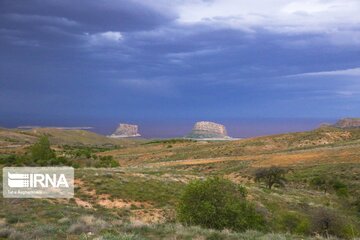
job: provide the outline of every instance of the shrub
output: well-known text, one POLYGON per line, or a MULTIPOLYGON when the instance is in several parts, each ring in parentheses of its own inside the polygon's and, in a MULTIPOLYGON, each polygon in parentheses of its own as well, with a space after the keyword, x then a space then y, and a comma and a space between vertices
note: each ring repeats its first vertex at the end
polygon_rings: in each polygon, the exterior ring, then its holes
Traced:
POLYGON ((285 232, 289 232, 294 234, 298 234, 305 235, 309 233, 310 229, 310 223, 308 219, 298 214, 298 213, 289 212, 281 216, 280 223, 280 230, 285 232))
POLYGON ((55 159, 56 157, 55 153, 50 147, 50 143, 47 136, 41 136, 38 142, 34 144, 31 148, 31 155, 33 160, 41 165, 46 165, 46 162, 51 159, 55 159))
POLYGON ((360 197, 359 196, 355 197, 355 200, 351 203, 352 205, 355 209, 358 214, 360 214, 360 197))
POLYGON ((0 238, 3 239, 8 238, 12 232, 12 229, 8 228, 1 228, 0 231, 0 238))
POLYGON ((244 231, 248 229, 261 229, 264 223, 263 217, 255 211, 254 206, 246 201, 243 188, 231 182, 231 181, 216 177, 214 178, 210 178, 204 181, 196 180, 189 183, 181 196, 179 205, 177 209, 177 216, 180 222, 191 225, 197 225, 208 228, 221 229, 227 228, 239 231, 244 231))
POLYGON ((348 189, 346 184, 337 179, 330 179, 329 177, 325 176, 317 176, 310 181, 310 185, 311 185, 325 192, 326 193, 330 190, 332 189, 338 196, 344 197, 348 197, 348 189))
POLYGON ((339 214, 329 209, 321 208, 316 211, 312 217, 312 232, 326 237, 333 236, 344 238, 348 239, 354 237, 355 232, 351 230, 354 229, 351 223, 346 219, 339 214))
POLYGON ((336 179, 332 181, 332 187, 338 196, 344 197, 348 197, 348 189, 347 185, 340 181, 341 180, 336 179))
POLYGON ((327 237, 330 234, 336 234, 340 229, 340 224, 335 214, 329 210, 325 209, 320 209, 314 214, 313 218, 313 222, 312 229, 314 233, 317 233, 327 237))
POLYGON ((326 194, 330 187, 329 179, 327 177, 323 176, 318 176, 311 179, 310 184, 310 185, 315 187, 319 190, 321 190, 325 192, 326 194))
POLYGON ((11 164, 16 162, 16 155, 12 154, 10 155, 0 156, 0 165, 11 165, 11 164))
POLYGON ((98 168, 118 167, 119 165, 118 161, 114 160, 113 157, 114 156, 100 156, 96 163, 95 162, 95 167, 98 168))
POLYGON ((0 239, 7 239, 14 240, 29 239, 21 233, 12 228, 1 228, 0 231, 0 239))
POLYGON ((9 215, 11 216, 7 216, 6 221, 6 222, 10 224, 14 224, 20 222, 24 221, 23 220, 20 216, 16 215, 9 215))
POLYGON ((255 173, 255 181, 260 182, 264 182, 269 189, 270 189, 275 185, 284 186, 286 181, 285 176, 287 172, 287 170, 283 168, 274 166, 273 166, 269 168, 262 168, 258 169, 255 173))

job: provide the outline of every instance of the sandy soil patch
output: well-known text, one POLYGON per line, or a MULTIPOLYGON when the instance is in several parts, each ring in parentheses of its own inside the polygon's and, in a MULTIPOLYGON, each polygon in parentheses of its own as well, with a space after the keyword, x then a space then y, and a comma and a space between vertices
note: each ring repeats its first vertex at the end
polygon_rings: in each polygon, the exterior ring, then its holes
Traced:
POLYGON ((79 191, 84 194, 90 196, 95 196, 96 194, 96 190, 94 189, 88 189, 88 188, 84 186, 84 184, 83 180, 79 179, 74 179, 74 185, 75 187, 79 187, 79 191))
POLYGON ((243 184, 251 182, 252 183, 254 182, 253 179, 245 176, 241 176, 240 174, 236 173, 233 173, 226 175, 223 177, 235 183, 239 184, 243 184))
POLYGON ((129 209, 133 207, 140 208, 149 208, 153 206, 150 204, 151 203, 134 201, 129 200, 119 199, 111 199, 107 198, 110 196, 104 196, 103 194, 97 202, 97 204, 106 208, 116 208, 129 209))
POLYGON ((127 175, 132 176, 141 177, 141 178, 154 180, 165 181, 171 181, 176 182, 187 183, 192 180, 201 178, 201 177, 194 175, 177 175, 166 173, 162 175, 158 176, 150 175, 152 174, 134 173, 130 173, 127 175))
POLYGON ((144 210, 140 209, 142 210, 135 210, 131 211, 132 215, 130 218, 130 221, 131 223, 141 225, 142 223, 145 224, 153 224, 162 223, 166 222, 166 210, 160 209, 148 209, 144 210))
POLYGON ((73 198, 75 199, 75 203, 79 206, 81 207, 88 208, 92 209, 93 208, 92 204, 86 201, 82 200, 79 198, 73 198))
POLYGON ((227 161, 234 160, 235 157, 231 157, 227 158, 223 157, 225 158, 217 158, 199 159, 191 159, 174 161, 162 162, 155 163, 151 164, 147 164, 146 166, 153 167, 164 167, 169 166, 188 165, 194 165, 205 164, 222 162, 227 161))

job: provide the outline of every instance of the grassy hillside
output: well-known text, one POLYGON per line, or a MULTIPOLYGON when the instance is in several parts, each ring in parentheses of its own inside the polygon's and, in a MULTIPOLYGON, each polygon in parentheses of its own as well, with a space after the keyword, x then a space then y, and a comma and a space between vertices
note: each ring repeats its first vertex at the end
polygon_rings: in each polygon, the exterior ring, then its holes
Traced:
MULTIPOLYGON (((335 233, 338 238, 353 239, 360 236, 360 129, 341 130, 333 128, 322 128, 313 131, 269 136, 226 142, 197 142, 180 139, 141 142, 125 145, 121 149, 93 152, 100 156, 113 156, 121 165, 116 168, 84 168, 76 169, 75 198, 67 200, 57 199, 0 199, 0 237, 8 237, 14 239, 161 239, 323 239, 315 234, 318 218, 324 214, 341 226, 335 233), (184 226, 179 224, 176 217, 176 211, 181 194, 191 180, 204 179, 213 176, 221 176, 245 187, 247 194, 247 198, 266 219, 266 230, 262 232, 251 230, 240 233, 227 230, 221 231, 200 228, 195 226, 184 226), (274 165, 282 166, 288 168, 285 187, 276 187, 270 190, 262 183, 255 182, 254 174, 260 167, 268 167, 274 165), (328 182, 326 192, 322 186, 314 184, 318 178, 328 182)), ((86 142, 90 144, 102 142, 102 138, 85 131, 60 132, 44 130, 40 132, 12 133, 22 141, 34 141, 39 134, 51 134, 50 139, 57 144, 86 142), (90 143, 91 135, 97 139, 90 143)), ((69 151, 84 151, 74 145, 69 151)), ((60 147, 58 154, 63 152, 60 147)), ((96 161, 91 158, 86 161, 96 161)))
POLYGON ((124 146, 131 145, 136 141, 129 139, 117 139, 109 138, 105 136, 97 134, 93 132, 84 130, 67 130, 47 128, 40 128, 34 129, 28 131, 37 135, 48 135, 50 140, 52 144, 59 145, 101 145, 120 145, 124 146))
MULTIPOLYGON (((203 159, 204 161, 243 160, 256 160, 266 158, 280 158, 280 155, 288 157, 296 161, 296 154, 298 153, 306 159, 325 159, 328 152, 331 158, 341 153, 350 155, 346 160, 357 159, 356 149, 360 143, 360 129, 343 130, 334 128, 321 128, 313 131, 267 136, 227 142, 199 142, 179 140, 171 141, 158 141, 132 147, 101 153, 101 155, 112 155, 124 165, 132 165, 159 162, 172 162, 182 160, 186 160, 203 159), (330 149, 323 154, 322 149, 330 149), (310 155, 313 152, 315 154, 312 158, 310 155)), ((275 160, 267 164, 276 164, 275 160)), ((286 162, 280 160, 280 164, 285 164, 286 162)))
POLYGON ((5 147, 11 148, 11 146, 15 147, 21 145, 25 145, 32 144, 38 140, 41 135, 47 135, 53 145, 87 145, 98 146, 111 145, 126 146, 131 145, 141 140, 131 139, 115 139, 109 138, 105 136, 97 134, 93 132, 84 130, 69 130, 49 128, 37 128, 29 130, 9 129, 0 128, 0 146, 5 147))

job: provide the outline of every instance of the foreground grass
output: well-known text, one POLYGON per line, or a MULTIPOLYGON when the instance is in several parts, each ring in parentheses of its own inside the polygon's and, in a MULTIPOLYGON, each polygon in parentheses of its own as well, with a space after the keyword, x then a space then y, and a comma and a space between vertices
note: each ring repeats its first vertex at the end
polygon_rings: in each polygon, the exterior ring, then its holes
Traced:
MULTIPOLYGON (((182 239, 186 240, 197 239, 220 240, 233 240, 237 239, 250 240, 266 240, 305 239, 316 239, 320 240, 324 238, 320 237, 303 237, 289 234, 264 233, 256 231, 248 231, 241 233, 232 232, 227 230, 220 231, 208 229, 204 229, 196 226, 190 227, 185 226, 178 224, 165 224, 161 225, 150 225, 140 226, 128 225, 123 227, 122 232, 109 233, 104 235, 104 239, 151 239, 182 239)), ((337 239, 332 237, 326 239, 337 239)))
MULTIPOLYGON (((333 193, 324 193, 307 185, 306 179, 325 173, 343 180, 349 187, 349 192, 353 194, 357 193, 359 184, 356 176, 360 170, 360 164, 340 164, 336 165, 321 165, 296 168, 293 173, 289 174, 287 188, 276 188, 270 191, 260 185, 250 181, 242 184, 246 186, 249 198, 266 217, 268 222, 268 233, 249 231, 242 233, 210 230, 176 224, 174 215, 165 215, 159 223, 146 222, 147 218, 155 218, 157 213, 172 213, 175 208, 180 195, 187 182, 196 177, 196 171, 186 171, 176 168, 145 169, 139 168, 91 169, 77 169, 75 176, 83 182, 75 190, 75 197, 91 204, 93 208, 80 207, 75 200, 25 199, 6 199, 0 198, 0 237, 12 239, 265 239, 322 239, 309 236, 305 238, 306 231, 295 232, 291 234, 286 224, 287 219, 295 215, 305 224, 309 223, 312 212, 318 208, 324 207, 331 208, 354 224, 350 234, 354 238, 359 225, 359 214, 352 205, 353 197, 344 198, 333 193), (99 204, 101 195, 105 195, 109 202, 122 201, 129 203, 127 207, 108 207, 99 204)), ((218 172, 215 164, 210 166, 214 170, 201 177, 212 176, 218 174, 227 176, 232 173, 228 169, 235 171, 240 176, 247 173, 250 177, 251 168, 246 165, 239 166, 231 164, 226 166, 230 169, 220 168, 218 172)))
MULTIPOLYGON (((104 152, 91 148, 91 154, 110 155, 119 160, 121 168, 104 169, 86 168, 76 169, 75 176, 77 181, 74 200, 27 199, 4 199, 0 196, 0 239, 158 239, 323 239, 314 235, 310 228, 314 211, 323 208, 329 209, 350 224, 345 236, 349 239, 355 239, 360 228, 360 173, 359 130, 348 134, 341 131, 330 132, 323 130, 310 132, 257 138, 241 141, 214 143, 183 141, 161 141, 121 148, 104 152), (242 233, 204 229, 194 226, 183 226, 176 223, 175 209, 182 191, 189 181, 218 175, 222 176, 246 187, 248 194, 248 198, 267 219, 267 233, 249 231, 242 233), (288 182, 285 188, 275 188, 270 191, 260 184, 253 181, 253 173, 256 168, 274 163, 288 167, 293 170, 287 174, 288 182), (312 178, 326 176, 340 181, 347 186, 347 195, 340 195, 332 190, 325 192, 310 185, 312 178), (200 164, 186 164, 189 160, 203 158, 205 162, 200 164), (217 163, 205 160, 215 157, 222 157, 217 163), (301 228, 291 226, 293 220, 299 221, 301 228), (176 164, 170 164, 175 160, 185 160, 176 164)), ((70 147, 68 151, 82 152, 85 147, 70 147)))
MULTIPOLYGON (((256 231, 248 231, 241 233, 233 232, 226 230, 220 231, 200 228, 195 226, 189 227, 178 224, 150 224, 144 225, 124 223, 118 220, 110 220, 106 221, 93 215, 83 215, 72 220, 65 217, 59 218, 56 223, 38 223, 20 228, 18 222, 16 226, 4 223, 0 224, 0 239, 81 239, 126 240, 147 240, 168 239, 189 240, 193 239, 226 240, 244 239, 245 240, 265 240, 306 239, 316 239, 320 240, 324 238, 318 236, 314 237, 307 237, 299 236, 287 233, 283 234, 279 233, 264 233, 256 231)), ((328 239, 338 239, 330 237, 328 239)))

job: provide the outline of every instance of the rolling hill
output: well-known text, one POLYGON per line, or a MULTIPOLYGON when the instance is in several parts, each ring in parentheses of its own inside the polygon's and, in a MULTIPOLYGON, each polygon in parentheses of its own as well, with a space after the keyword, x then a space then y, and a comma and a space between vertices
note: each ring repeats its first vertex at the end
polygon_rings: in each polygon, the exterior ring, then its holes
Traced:
MULTIPOLYGON (((27 146, 34 142, 42 133, 48 135, 57 152, 83 151, 83 145, 94 146, 101 144, 124 144, 121 148, 105 148, 99 152, 93 152, 90 159, 81 155, 76 161, 103 161, 98 156, 112 156, 121 166, 113 168, 96 168, 83 166, 75 170, 75 195, 73 199, 32 199, 12 200, 0 198, 0 236, 20 236, 19 239, 50 239, 54 238, 67 239, 231 239, 355 239, 360 236, 360 176, 360 129, 342 129, 331 127, 324 127, 311 131, 273 135, 233 141, 197 141, 182 139, 150 140, 124 140, 110 139, 84 130, 69 130, 37 129, 26 131, 0 129, 1 144, 27 146), (208 177, 220 176, 244 187, 247 194, 246 198, 266 220, 267 229, 263 232, 255 231, 237 232, 206 229, 194 226, 182 226, 176 220, 176 210, 183 191, 191 180, 210 178, 208 177), (263 184, 255 181, 254 174, 259 168, 267 168, 274 165, 290 170, 286 174, 287 181, 285 187, 276 187, 270 190, 263 184), (331 233, 334 237, 317 235, 316 222, 321 213, 330 221, 335 230, 331 233), (326 190, 312 183, 317 179, 326 181, 330 184, 326 190), (67 149, 66 144, 72 144, 71 150, 67 149)), ((9 152, 11 148, 1 147, 2 152, 9 152)))
POLYGON ((135 144, 142 140, 132 139, 112 139, 102 135, 97 134, 93 132, 85 130, 70 130, 50 128, 36 128, 28 130, 10 129, 0 128, 0 147, 14 148, 26 146, 35 142, 41 135, 45 135, 49 137, 50 142, 54 145, 80 145, 103 146, 110 145, 123 146, 127 146, 135 144))

